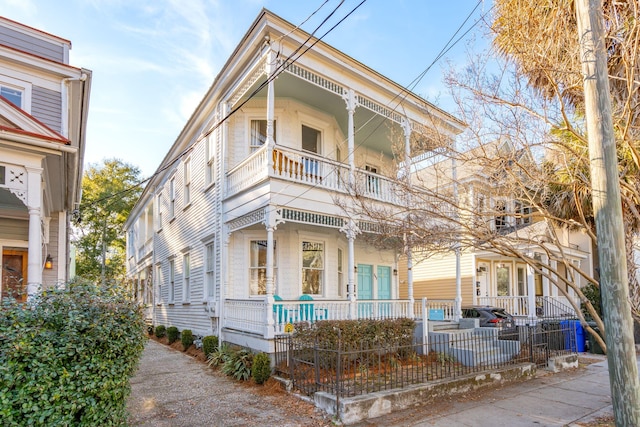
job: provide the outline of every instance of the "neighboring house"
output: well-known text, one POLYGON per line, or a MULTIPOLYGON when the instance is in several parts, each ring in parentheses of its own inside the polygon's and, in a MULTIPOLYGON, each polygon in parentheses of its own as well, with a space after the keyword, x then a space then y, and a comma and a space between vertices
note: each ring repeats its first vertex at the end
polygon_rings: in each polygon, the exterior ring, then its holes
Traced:
POLYGON ((347 213, 352 192, 387 207, 400 209, 406 199, 397 190, 394 144, 400 145, 400 160, 406 148, 419 155, 418 146, 435 146, 434 134, 449 142, 465 128, 462 122, 334 48, 314 38, 267 10, 262 11, 232 54, 158 168, 126 222, 128 274, 135 282, 137 296, 148 305, 152 323, 191 329, 197 334, 217 334, 225 341, 273 352, 271 338, 292 321, 365 317, 396 317, 413 312, 409 300, 401 300, 397 273, 399 252, 372 248, 360 236, 377 231, 367 218, 347 213))
POLYGON ((11 296, 23 300, 37 292, 41 285, 45 287, 66 282, 69 278, 69 222, 72 211, 77 208, 80 200, 83 157, 91 77, 91 71, 69 65, 70 41, 0 17, 0 249, 2 253, 1 297, 11 296))
MULTIPOLYGON (((494 234, 494 238, 512 246, 512 250, 541 261, 560 276, 568 277, 564 264, 548 257, 547 252, 558 259, 561 253, 570 262, 594 278, 594 250, 591 239, 586 233, 553 226, 547 222, 524 201, 515 198, 513 189, 500 188, 502 177, 489 175, 497 163, 491 166, 486 165, 507 158, 514 152, 509 143, 495 142, 465 153, 456 163, 456 176, 452 173, 454 166, 450 159, 439 161, 417 172, 413 179, 416 185, 443 193, 452 191, 453 175, 456 179, 462 215, 468 215, 468 221, 475 221, 476 233, 494 234)), ((489 305, 502 307, 524 321, 534 321, 538 317, 574 313, 568 301, 550 280, 527 265, 525 261, 517 257, 500 254, 498 250, 471 248, 461 250, 459 257, 459 278, 456 273, 457 256, 453 250, 442 254, 434 253, 421 253, 414 247, 413 276, 413 292, 416 299, 425 297, 431 300, 454 300, 457 296, 457 280, 460 285, 461 305, 489 305)), ((406 263, 400 270, 400 282, 407 281, 406 263)), ((575 298, 575 292, 563 284, 562 288, 567 292, 570 298, 575 298)), ((576 276, 575 281, 580 287, 586 284, 586 279, 576 276)), ((400 298, 406 298, 405 287, 401 287, 400 298)), ((520 165, 529 160, 519 159, 520 165)))

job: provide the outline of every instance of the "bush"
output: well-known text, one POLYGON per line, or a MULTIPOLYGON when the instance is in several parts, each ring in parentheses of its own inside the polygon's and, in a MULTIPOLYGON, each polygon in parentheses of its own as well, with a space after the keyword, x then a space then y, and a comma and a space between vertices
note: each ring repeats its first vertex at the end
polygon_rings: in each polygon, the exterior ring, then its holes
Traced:
POLYGON ((188 329, 186 329, 181 332, 181 340, 183 347, 183 351, 185 351, 192 345, 194 341, 194 337, 192 331, 188 329))
POLYGON ((163 325, 158 325, 155 329, 155 336, 158 338, 162 338, 166 336, 166 327, 163 325))
POLYGON ((179 336, 179 332, 178 328, 174 326, 171 326, 166 329, 169 344, 172 344, 178 340, 179 336))
POLYGON ((222 367, 222 372, 229 376, 231 376, 237 380, 245 381, 249 379, 251 375, 251 371, 253 355, 249 350, 245 349, 231 350, 226 358, 222 367))
POLYGON ((217 351, 219 342, 217 336, 205 336, 202 341, 202 346, 205 357, 209 358, 210 355, 216 351, 217 351))
POLYGON ((254 380, 257 384, 262 384, 268 380, 271 375, 271 361, 269 357, 266 353, 259 353, 253 357, 252 369, 251 370, 252 376, 254 380))
POLYGON ((120 290, 81 283, 71 283, 63 290, 45 291, 28 305, 4 300, 0 308, 0 417, 3 426, 30 425, 127 425, 126 399, 130 392, 129 379, 134 373, 145 344, 145 324, 141 307, 120 290))

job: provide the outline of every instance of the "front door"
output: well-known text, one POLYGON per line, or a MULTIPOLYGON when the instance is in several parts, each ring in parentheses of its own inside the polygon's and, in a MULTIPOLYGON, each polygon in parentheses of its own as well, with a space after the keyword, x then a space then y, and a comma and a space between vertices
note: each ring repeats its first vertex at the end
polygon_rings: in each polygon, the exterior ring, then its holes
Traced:
POLYGON ((1 284, 2 288, 2 298, 9 297, 15 298, 18 302, 25 302, 27 295, 27 257, 28 251, 25 249, 4 249, 2 255, 2 280, 1 284))
MULTIPOLYGON (((377 266, 378 288, 378 299, 383 300, 391 300, 391 267, 387 266, 377 266)), ((383 303, 379 303, 379 315, 386 317, 391 317, 392 313, 392 303, 385 302, 383 303)))
POLYGON ((370 318, 373 314, 373 304, 370 302, 360 302, 360 300, 369 300, 373 299, 373 265, 357 264, 358 272, 357 296, 358 302, 358 318, 370 318))

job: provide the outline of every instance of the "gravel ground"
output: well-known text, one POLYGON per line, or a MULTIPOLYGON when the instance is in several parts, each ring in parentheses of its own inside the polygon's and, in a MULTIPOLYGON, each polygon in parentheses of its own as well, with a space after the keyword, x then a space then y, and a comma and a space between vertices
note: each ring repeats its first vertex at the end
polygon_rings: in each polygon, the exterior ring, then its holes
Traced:
POLYGON ((316 427, 334 425, 325 415, 310 403, 286 393, 272 379, 264 386, 236 381, 181 352, 151 340, 148 340, 137 372, 131 381, 132 392, 128 400, 129 422, 131 426, 245 426, 249 427, 270 425, 275 426, 303 426, 316 427))

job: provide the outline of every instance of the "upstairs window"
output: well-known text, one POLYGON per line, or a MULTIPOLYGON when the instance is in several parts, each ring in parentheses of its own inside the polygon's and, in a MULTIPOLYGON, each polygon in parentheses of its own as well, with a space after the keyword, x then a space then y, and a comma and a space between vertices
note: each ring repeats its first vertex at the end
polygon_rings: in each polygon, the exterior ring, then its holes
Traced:
POLYGON ((176 179, 172 178, 169 183, 169 215, 170 219, 174 218, 175 214, 175 180, 176 179))
MULTIPOLYGON (((208 186, 214 183, 215 179, 215 139, 214 134, 210 134, 206 140, 205 148, 206 154, 205 185, 208 186)), ((218 135, 219 130, 215 130, 215 135, 218 135)))
POLYGON ((186 253, 183 257, 183 302, 190 302, 191 297, 190 276, 190 254, 186 253))
MULTIPOLYGON (((267 120, 251 120, 250 127, 251 127, 250 132, 250 152, 252 153, 256 151, 262 147, 266 143, 267 139, 267 120)), ((273 124, 273 137, 275 143, 276 137, 276 122, 274 119, 273 124)))
POLYGON ((206 299, 213 300, 215 299, 215 243, 213 242, 206 245, 206 260, 205 277, 206 295, 206 299))
POLYGON ((497 201, 495 207, 495 229, 498 231, 504 230, 508 225, 507 217, 506 212, 506 206, 504 201, 497 201))
POLYGON ((527 205, 519 201, 515 201, 515 225, 519 226, 531 224, 531 216, 532 210, 531 206, 527 205))
POLYGON ((23 109, 23 91, 10 87, 4 85, 0 85, 0 95, 2 96, 19 108, 23 109))
POLYGON ((319 154, 321 141, 321 131, 304 125, 302 125, 302 150, 314 153, 319 154))
POLYGON ((170 259, 169 264, 169 280, 168 301, 171 305, 172 304, 174 303, 175 293, 175 261, 170 259))
POLYGON ((186 207, 190 205, 191 201, 191 160, 187 159, 184 164, 184 206, 186 207))
POLYGON ((157 194, 156 203, 156 231, 160 231, 161 230, 163 225, 162 222, 162 193, 157 194))

